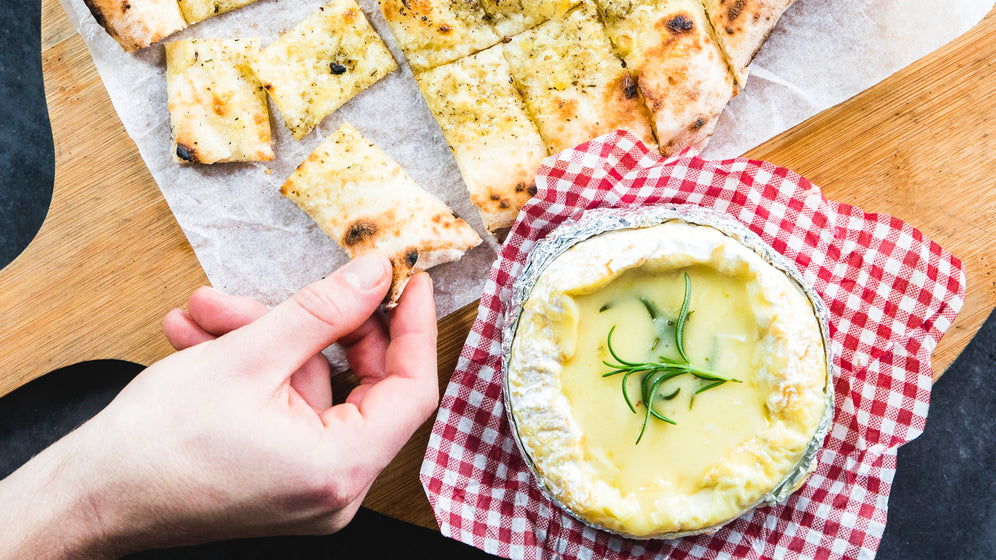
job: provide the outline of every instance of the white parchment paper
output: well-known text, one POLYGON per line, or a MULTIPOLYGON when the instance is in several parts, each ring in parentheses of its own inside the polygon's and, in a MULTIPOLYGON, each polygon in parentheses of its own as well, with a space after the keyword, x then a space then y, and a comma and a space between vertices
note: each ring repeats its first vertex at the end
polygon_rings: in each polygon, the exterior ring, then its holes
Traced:
MULTIPOLYGON (((478 298, 499 245, 484 230, 440 130, 419 93, 408 66, 374 0, 357 0, 399 63, 399 70, 353 98, 299 142, 294 141, 275 106, 269 102, 276 160, 257 164, 178 165, 171 160, 163 49, 160 43, 135 53, 126 53, 95 21, 81 0, 61 0, 89 49, 114 106, 214 286, 228 293, 254 297, 269 305, 277 304, 302 286, 326 275, 348 260, 342 250, 291 202, 279 195, 279 186, 325 137, 347 120, 402 165, 421 186, 438 195, 486 239, 459 262, 432 268, 438 313, 441 317, 478 298)), ((968 30, 992 8, 994 0, 798 0, 785 14, 754 62, 746 88, 728 106, 704 155, 712 159, 736 156, 815 114, 866 89, 968 30)), ((251 5, 198 23, 167 39, 261 37, 265 46, 328 0, 261 0, 251 5)), ((333 350, 329 354, 335 367, 345 367, 341 354, 333 350)))

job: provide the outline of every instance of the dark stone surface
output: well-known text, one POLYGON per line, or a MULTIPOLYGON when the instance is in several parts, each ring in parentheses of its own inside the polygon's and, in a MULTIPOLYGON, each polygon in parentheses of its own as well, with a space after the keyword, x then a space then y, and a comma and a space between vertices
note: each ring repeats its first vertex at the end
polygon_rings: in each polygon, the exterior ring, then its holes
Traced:
MULTIPOLYGON (((930 559, 990 560, 996 558, 996 479, 990 471, 996 463, 996 439, 992 425, 996 412, 996 314, 934 389, 926 433, 899 452, 899 469, 892 488, 888 525, 878 555, 879 560, 930 559)), ((0 21, 9 22, 0 29, 0 81, 7 89, 0 99, 0 267, 22 251, 39 227, 50 202, 53 173, 53 149, 43 95, 39 49, 39 4, 28 0, 1 0, 0 21)), ((103 361, 81 364, 52 373, 0 399, 0 477, 6 476, 29 458, 101 409, 141 368, 124 362, 103 361)), ((427 530, 400 522, 364 509, 344 531, 328 537, 290 537, 251 539, 137 554, 134 558, 234 558, 313 557, 384 558, 438 557, 487 558, 484 554, 427 530)))
POLYGON ((6 264, 17 256, 35 235, 42 223, 51 200, 54 171, 54 153, 42 79, 40 49, 40 2, 24 0, 1 0, 0 6, 0 52, 0 82, 3 86, 3 93, 0 97, 0 263, 6 264))

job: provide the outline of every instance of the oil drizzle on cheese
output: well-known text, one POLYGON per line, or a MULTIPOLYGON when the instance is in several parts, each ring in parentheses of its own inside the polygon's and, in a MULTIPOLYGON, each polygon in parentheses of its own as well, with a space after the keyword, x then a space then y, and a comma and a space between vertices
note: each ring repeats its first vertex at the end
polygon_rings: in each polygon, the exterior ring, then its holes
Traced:
POLYGON ((708 469, 767 425, 764 402, 770 388, 758 384, 754 351, 761 335, 750 307, 748 292, 742 279, 727 277, 708 267, 694 266, 656 274, 635 268, 594 292, 563 297, 561 314, 553 327, 565 350, 561 385, 583 434, 584 457, 604 481, 626 495, 632 495, 650 512, 656 500, 671 494, 694 494, 708 469), (609 369, 601 363, 609 357, 606 345, 607 332, 614 324, 613 347, 625 360, 652 360, 661 355, 677 357, 672 326, 659 320, 656 329, 640 297, 650 299, 665 317, 677 318, 684 294, 683 272, 688 271, 692 283, 691 314, 685 329, 684 344, 690 362, 698 367, 740 379, 743 383, 728 383, 695 396, 693 406, 689 404, 694 392, 706 382, 685 374, 663 384, 657 394, 664 396, 680 387, 680 393, 672 400, 655 399, 656 408, 677 422, 677 426, 651 419, 641 443, 635 446, 645 410, 639 402, 639 375, 630 376, 629 392, 639 414, 632 414, 621 395, 621 376, 601 377, 609 369), (659 337, 655 351, 649 351, 659 337))

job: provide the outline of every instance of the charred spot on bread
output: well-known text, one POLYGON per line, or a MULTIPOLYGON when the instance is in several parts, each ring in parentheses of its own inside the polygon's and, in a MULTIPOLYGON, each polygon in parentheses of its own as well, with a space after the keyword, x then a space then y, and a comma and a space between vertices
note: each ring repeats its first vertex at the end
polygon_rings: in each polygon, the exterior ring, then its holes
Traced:
POLYGON ((414 268, 418 261, 419 257, 419 253, 417 249, 411 248, 406 252, 405 257, 405 261, 409 268, 414 268))
POLYGON ((194 148, 181 143, 177 143, 176 152, 177 157, 182 160, 191 163, 199 163, 198 157, 194 148))
POLYGON ((536 183, 532 183, 527 189, 527 193, 528 192, 530 196, 534 196, 537 194, 538 190, 535 184, 536 183))
POLYGON ((350 247, 366 240, 372 237, 376 234, 378 229, 376 224, 365 220, 357 220, 350 225, 343 239, 343 244, 350 247))
POLYGON ((706 119, 702 117, 698 117, 695 121, 688 126, 688 129, 693 132, 698 130, 703 127, 707 123, 706 119))
POLYGON ((343 65, 336 62, 331 62, 329 66, 331 74, 336 75, 341 75, 347 71, 347 67, 343 65))
POLYGON ((746 0, 734 0, 730 6, 727 11, 727 17, 728 21, 733 21, 737 19, 741 14, 745 8, 746 0))
POLYGON ((636 82, 632 78, 628 73, 623 76, 622 85, 623 90, 625 95, 627 99, 635 99, 638 95, 638 90, 636 82))
POLYGON ((684 13, 673 16, 667 23, 667 28, 670 33, 674 35, 678 35, 691 32, 695 29, 695 24, 693 19, 684 13))
POLYGON ((102 10, 96 2, 95 0, 84 0, 84 3, 90 11, 97 23, 106 30, 113 36, 116 38, 117 34, 112 32, 109 24, 102 10))

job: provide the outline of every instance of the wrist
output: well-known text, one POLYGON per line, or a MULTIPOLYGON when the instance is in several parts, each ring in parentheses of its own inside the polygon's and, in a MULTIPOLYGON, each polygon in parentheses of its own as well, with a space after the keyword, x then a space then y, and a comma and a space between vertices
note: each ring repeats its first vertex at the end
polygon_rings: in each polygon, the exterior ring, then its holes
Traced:
POLYGON ((87 445, 86 424, 41 452, 0 483, 0 560, 19 558, 53 559, 66 558, 112 558, 117 555, 112 545, 112 531, 106 516, 100 515, 99 492, 87 479, 95 460, 92 446, 87 445))

